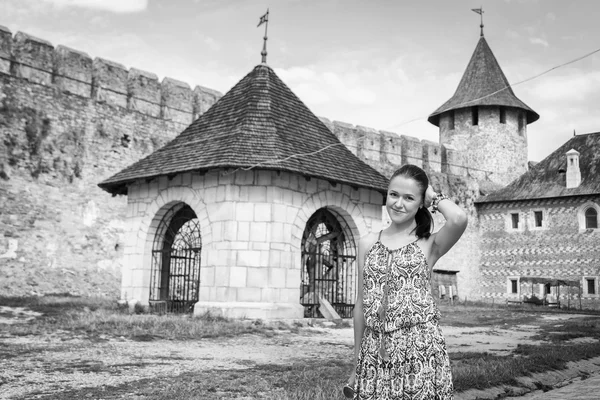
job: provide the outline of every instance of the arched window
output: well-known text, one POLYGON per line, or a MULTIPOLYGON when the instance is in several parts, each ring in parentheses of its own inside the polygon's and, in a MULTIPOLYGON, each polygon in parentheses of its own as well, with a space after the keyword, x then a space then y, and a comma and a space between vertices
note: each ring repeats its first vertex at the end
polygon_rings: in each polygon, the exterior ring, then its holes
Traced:
POLYGON ((597 229, 598 227, 598 214, 596 210, 596 209, 589 207, 585 212, 585 225, 586 229, 597 229))

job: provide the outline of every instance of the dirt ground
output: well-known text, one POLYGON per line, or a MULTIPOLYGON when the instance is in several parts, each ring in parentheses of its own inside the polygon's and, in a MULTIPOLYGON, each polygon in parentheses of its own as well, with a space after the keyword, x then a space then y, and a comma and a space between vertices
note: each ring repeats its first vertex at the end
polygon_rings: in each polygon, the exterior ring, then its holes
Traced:
MULTIPOLYGON (((339 328, 320 326, 304 327, 295 332, 288 330, 274 330, 271 338, 264 335, 245 335, 224 339, 207 339, 191 341, 170 341, 166 340, 136 341, 122 337, 101 336, 92 338, 84 334, 77 335, 71 332, 59 331, 37 336, 11 336, 2 332, 2 324, 23 322, 39 316, 24 309, 1 307, 0 312, 0 359, 3 359, 0 374, 0 399, 49 398, 52 394, 68 390, 104 386, 116 386, 129 382, 152 377, 170 376, 197 371, 243 369, 259 364, 288 364, 301 361, 329 359, 351 359, 353 346, 353 331, 351 327, 339 328)), ((585 316, 564 314, 550 315, 525 315, 521 313, 513 319, 518 323, 510 325, 500 320, 478 326, 469 326, 479 322, 463 315, 461 326, 453 326, 452 317, 442 328, 446 338, 449 352, 485 351, 500 354, 509 354, 518 344, 539 343, 531 338, 546 324, 566 323, 570 319, 585 316)))

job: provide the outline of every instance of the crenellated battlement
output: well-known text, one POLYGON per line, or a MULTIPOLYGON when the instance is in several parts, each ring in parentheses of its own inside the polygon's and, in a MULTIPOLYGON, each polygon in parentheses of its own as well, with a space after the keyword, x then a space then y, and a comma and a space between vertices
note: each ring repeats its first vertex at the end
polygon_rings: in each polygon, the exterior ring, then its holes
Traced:
POLYGON ((320 116, 321 120, 351 152, 386 176, 390 176, 397 168, 406 163, 418 165, 428 171, 457 176, 469 176, 473 171, 469 171, 465 155, 452 146, 444 145, 430 141, 386 131, 379 131, 369 127, 357 126, 348 123, 337 121, 332 121, 320 116))
POLYGON ((97 57, 92 59, 87 53, 61 45, 54 47, 50 42, 19 31, 13 36, 11 31, 0 25, 0 73, 8 74, 38 84, 55 87, 60 91, 95 100, 100 103, 136 111, 157 118, 176 122, 187 125, 204 112, 222 96, 220 92, 197 85, 192 91, 188 84, 166 76, 161 83, 154 73, 134 68, 128 69, 121 64, 97 57))

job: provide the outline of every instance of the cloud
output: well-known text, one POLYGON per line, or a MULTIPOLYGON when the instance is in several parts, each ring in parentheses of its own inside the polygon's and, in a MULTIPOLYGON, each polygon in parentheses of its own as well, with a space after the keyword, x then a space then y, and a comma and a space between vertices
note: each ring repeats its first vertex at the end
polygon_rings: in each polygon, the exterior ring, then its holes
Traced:
POLYGON ((541 45, 545 47, 549 47, 549 43, 544 39, 540 37, 532 37, 528 39, 530 43, 536 45, 541 45))
POLYGON ((202 41, 210 50, 217 51, 221 49, 221 46, 219 42, 212 37, 208 36, 205 35, 199 32, 197 32, 200 41, 202 41))
POLYGON ((369 105, 374 103, 377 97, 373 91, 366 85, 361 83, 361 78, 360 74, 337 71, 337 68, 331 69, 320 68, 314 65, 303 67, 294 67, 287 69, 277 69, 276 72, 287 85, 302 99, 308 103, 315 105, 323 104, 332 101, 354 105, 369 105))
POLYGON ((506 34, 507 37, 511 39, 518 39, 522 36, 519 33, 511 29, 508 29, 505 34, 506 34))
POLYGON ((42 0, 45 2, 60 8, 65 7, 75 7, 106 11, 117 13, 134 13, 146 10, 148 6, 148 0, 42 0))
POLYGON ((555 14, 551 12, 548 12, 546 15, 546 19, 548 22, 552 22, 556 21, 556 17, 557 18, 555 14))
POLYGON ((586 100, 588 96, 597 92, 597 88, 600 87, 600 72, 591 72, 585 73, 573 69, 571 74, 558 76, 549 74, 539 79, 536 84, 531 86, 528 90, 531 96, 539 97, 539 101, 547 101, 560 100, 561 102, 580 101, 586 100))

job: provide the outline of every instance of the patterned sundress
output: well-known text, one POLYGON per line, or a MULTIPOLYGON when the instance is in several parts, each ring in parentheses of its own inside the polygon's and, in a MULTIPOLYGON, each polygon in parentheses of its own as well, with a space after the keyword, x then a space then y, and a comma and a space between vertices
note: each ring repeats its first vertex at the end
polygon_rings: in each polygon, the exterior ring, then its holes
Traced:
POLYGON ((430 285, 431 272, 424 254, 416 241, 391 251, 378 238, 366 255, 364 267, 364 291, 363 304, 366 327, 361 344, 356 371, 355 400, 445 400, 453 398, 452 376, 445 341, 439 326, 440 314, 431 294, 430 285))

